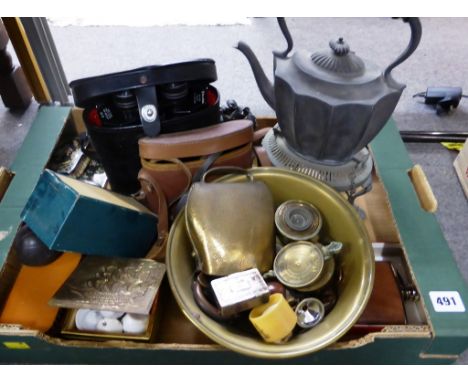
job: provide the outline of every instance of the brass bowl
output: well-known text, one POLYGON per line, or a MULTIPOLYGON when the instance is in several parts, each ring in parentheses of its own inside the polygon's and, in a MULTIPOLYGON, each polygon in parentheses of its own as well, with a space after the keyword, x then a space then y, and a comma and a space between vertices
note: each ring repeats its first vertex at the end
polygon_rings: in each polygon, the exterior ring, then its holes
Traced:
MULTIPOLYGON (((322 215, 323 223, 320 238, 327 237, 343 243, 344 249, 339 256, 342 273, 337 303, 320 324, 305 332, 296 335, 284 344, 270 344, 263 341, 260 336, 255 336, 239 329, 215 321, 207 316, 197 305, 192 295, 191 284, 194 268, 194 261, 192 257, 192 247, 186 232, 183 212, 178 215, 171 229, 168 241, 166 260, 168 279, 173 293, 181 309, 186 316, 197 328, 214 341, 227 348, 245 355, 264 358, 277 359, 296 357, 317 351, 335 342, 351 328, 363 312, 371 293, 374 280, 374 259, 372 247, 363 223, 354 208, 337 192, 325 184, 305 175, 285 169, 262 167, 250 170, 255 179, 262 181, 271 189, 276 207, 287 200, 294 199, 304 200, 315 205, 322 215)), ((245 175, 227 175, 216 181, 222 182, 238 182, 245 181, 245 175)))

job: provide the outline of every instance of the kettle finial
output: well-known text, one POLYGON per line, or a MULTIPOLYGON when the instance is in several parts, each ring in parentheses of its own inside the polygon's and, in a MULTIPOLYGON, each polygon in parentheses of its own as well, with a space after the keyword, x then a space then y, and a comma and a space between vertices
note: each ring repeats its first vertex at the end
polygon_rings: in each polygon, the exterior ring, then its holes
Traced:
POLYGON ((350 46, 346 43, 343 37, 339 37, 337 41, 331 40, 329 43, 329 45, 335 55, 340 56, 344 56, 348 54, 350 50, 350 46))

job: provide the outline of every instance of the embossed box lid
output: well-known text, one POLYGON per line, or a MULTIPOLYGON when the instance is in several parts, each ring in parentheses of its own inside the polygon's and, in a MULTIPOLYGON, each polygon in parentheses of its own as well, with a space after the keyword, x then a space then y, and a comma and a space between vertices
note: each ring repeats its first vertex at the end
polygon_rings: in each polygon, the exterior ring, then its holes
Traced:
POLYGON ((50 305, 74 309, 85 308, 97 310, 106 310, 142 314, 148 314, 150 310, 165 273, 165 265, 149 259, 137 259, 113 258, 94 256, 86 256, 77 268, 49 302, 50 305))

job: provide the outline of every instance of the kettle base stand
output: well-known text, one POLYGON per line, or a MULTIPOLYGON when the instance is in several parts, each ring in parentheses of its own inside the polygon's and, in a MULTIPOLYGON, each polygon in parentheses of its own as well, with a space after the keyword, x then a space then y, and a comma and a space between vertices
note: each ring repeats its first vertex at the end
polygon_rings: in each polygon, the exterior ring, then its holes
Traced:
POLYGON ((277 125, 267 133, 262 141, 262 145, 265 149, 272 164, 276 167, 282 167, 302 173, 324 182, 339 192, 346 193, 349 203, 354 204, 354 200, 358 197, 370 191, 372 187, 372 180, 373 160, 368 149, 364 148, 352 157, 351 161, 336 165, 325 164, 319 161, 311 161, 290 148, 287 144, 285 138, 275 132, 277 125))

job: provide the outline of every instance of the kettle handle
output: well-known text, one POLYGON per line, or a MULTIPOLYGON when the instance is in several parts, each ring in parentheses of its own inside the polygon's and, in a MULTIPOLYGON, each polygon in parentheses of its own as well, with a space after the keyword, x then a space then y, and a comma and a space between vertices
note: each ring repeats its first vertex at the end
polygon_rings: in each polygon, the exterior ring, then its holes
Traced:
POLYGON ((404 52, 392 63, 385 69, 384 74, 385 80, 389 77, 392 70, 403 62, 415 51, 419 44, 421 39, 422 33, 422 28, 421 23, 418 17, 402 17, 402 21, 409 24, 411 30, 411 34, 410 41, 404 52))
POLYGON ((277 17, 277 20, 282 33, 287 42, 287 46, 286 50, 282 52, 278 51, 274 51, 273 53, 275 57, 284 58, 286 58, 289 53, 293 48, 293 42, 292 37, 289 31, 284 17, 277 17))

